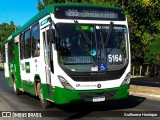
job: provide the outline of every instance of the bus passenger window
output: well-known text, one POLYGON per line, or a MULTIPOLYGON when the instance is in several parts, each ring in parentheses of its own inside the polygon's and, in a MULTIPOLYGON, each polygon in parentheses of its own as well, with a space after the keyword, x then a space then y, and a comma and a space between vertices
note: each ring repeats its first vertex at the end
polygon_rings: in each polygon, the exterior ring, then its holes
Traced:
MULTIPOLYGON (((40 47, 39 43, 36 43, 36 50, 35 48, 34 53, 32 53, 33 58, 34 57, 38 57, 40 54, 40 47)), ((32 51, 33 51, 33 50, 32 49, 32 51)))
POLYGON ((30 29, 26 31, 24 35, 24 58, 26 59, 31 57, 31 47, 30 34, 30 29))
POLYGON ((13 61, 14 57, 14 41, 12 39, 12 41, 8 43, 8 53, 9 61, 13 61))
POLYGON ((32 57, 38 57, 40 54, 40 36, 39 23, 37 23, 34 25, 33 26, 31 30, 31 34, 32 48, 32 57))
POLYGON ((7 53, 6 49, 8 49, 4 47, 6 46, 2 47, 2 59, 4 64, 6 61, 6 56, 5 58, 6 55, 6 51, 7 53))

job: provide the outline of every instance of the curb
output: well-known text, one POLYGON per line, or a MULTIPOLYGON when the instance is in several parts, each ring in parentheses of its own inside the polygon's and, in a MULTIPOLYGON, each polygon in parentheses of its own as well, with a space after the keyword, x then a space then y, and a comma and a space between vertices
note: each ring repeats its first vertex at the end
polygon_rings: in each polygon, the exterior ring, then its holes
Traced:
POLYGON ((139 96, 144 97, 150 99, 155 99, 160 100, 160 93, 154 94, 149 92, 152 92, 153 90, 156 91, 156 90, 160 91, 160 88, 154 87, 140 86, 134 85, 130 85, 130 89, 131 87, 129 94, 135 96, 139 96), (148 90, 147 92, 142 91, 145 89, 149 89, 148 90), (138 90, 135 89, 138 88, 138 90), (137 88, 134 88, 135 87, 137 88))
POLYGON ((157 95, 145 93, 141 93, 129 92, 130 95, 137 96, 145 97, 149 99, 156 99, 160 100, 160 95, 157 95))

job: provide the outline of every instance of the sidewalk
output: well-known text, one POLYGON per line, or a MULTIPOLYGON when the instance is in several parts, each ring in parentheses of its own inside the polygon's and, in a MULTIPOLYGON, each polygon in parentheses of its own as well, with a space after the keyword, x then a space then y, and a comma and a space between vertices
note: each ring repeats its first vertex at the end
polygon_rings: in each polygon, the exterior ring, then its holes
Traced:
POLYGON ((143 86, 139 86, 131 85, 130 88, 130 95, 136 96, 140 96, 145 97, 151 99, 155 99, 160 100, 160 88, 150 87, 143 86))
POLYGON ((13 111, 13 110, 10 105, 6 102, 5 101, 0 95, 0 111, 13 111))
POLYGON ((132 76, 131 79, 130 94, 130 95, 139 96, 145 97, 151 99, 155 99, 160 100, 160 80, 159 78, 147 77, 132 76))

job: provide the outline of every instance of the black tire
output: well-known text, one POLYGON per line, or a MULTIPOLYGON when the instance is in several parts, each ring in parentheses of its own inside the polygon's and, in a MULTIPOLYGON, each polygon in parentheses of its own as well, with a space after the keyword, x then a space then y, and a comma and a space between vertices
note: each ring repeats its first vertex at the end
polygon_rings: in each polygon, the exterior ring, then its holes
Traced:
POLYGON ((42 87, 41 89, 40 83, 37 83, 37 92, 39 96, 40 102, 42 108, 48 108, 50 105, 49 101, 48 101, 43 98, 42 87))
POLYGON ((22 93, 23 92, 19 90, 16 85, 15 81, 13 81, 13 88, 16 95, 21 95, 22 93))

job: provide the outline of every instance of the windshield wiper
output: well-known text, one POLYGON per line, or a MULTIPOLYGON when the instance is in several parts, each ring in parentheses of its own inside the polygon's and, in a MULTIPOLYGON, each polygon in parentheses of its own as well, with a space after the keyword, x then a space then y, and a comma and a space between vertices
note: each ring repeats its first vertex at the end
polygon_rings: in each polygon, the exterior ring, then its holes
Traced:
POLYGON ((86 34, 82 29, 80 25, 79 26, 79 22, 76 20, 73 21, 75 22, 76 26, 78 26, 79 29, 80 27, 80 32, 81 32, 85 39, 87 44, 91 45, 93 43, 91 41, 86 34))
POLYGON ((102 48, 104 49, 105 46, 103 36, 101 31, 99 32, 101 37, 102 48))
POLYGON ((108 42, 110 38, 113 28, 114 25, 113 22, 110 22, 109 30, 106 38, 104 46, 107 47, 108 42))

